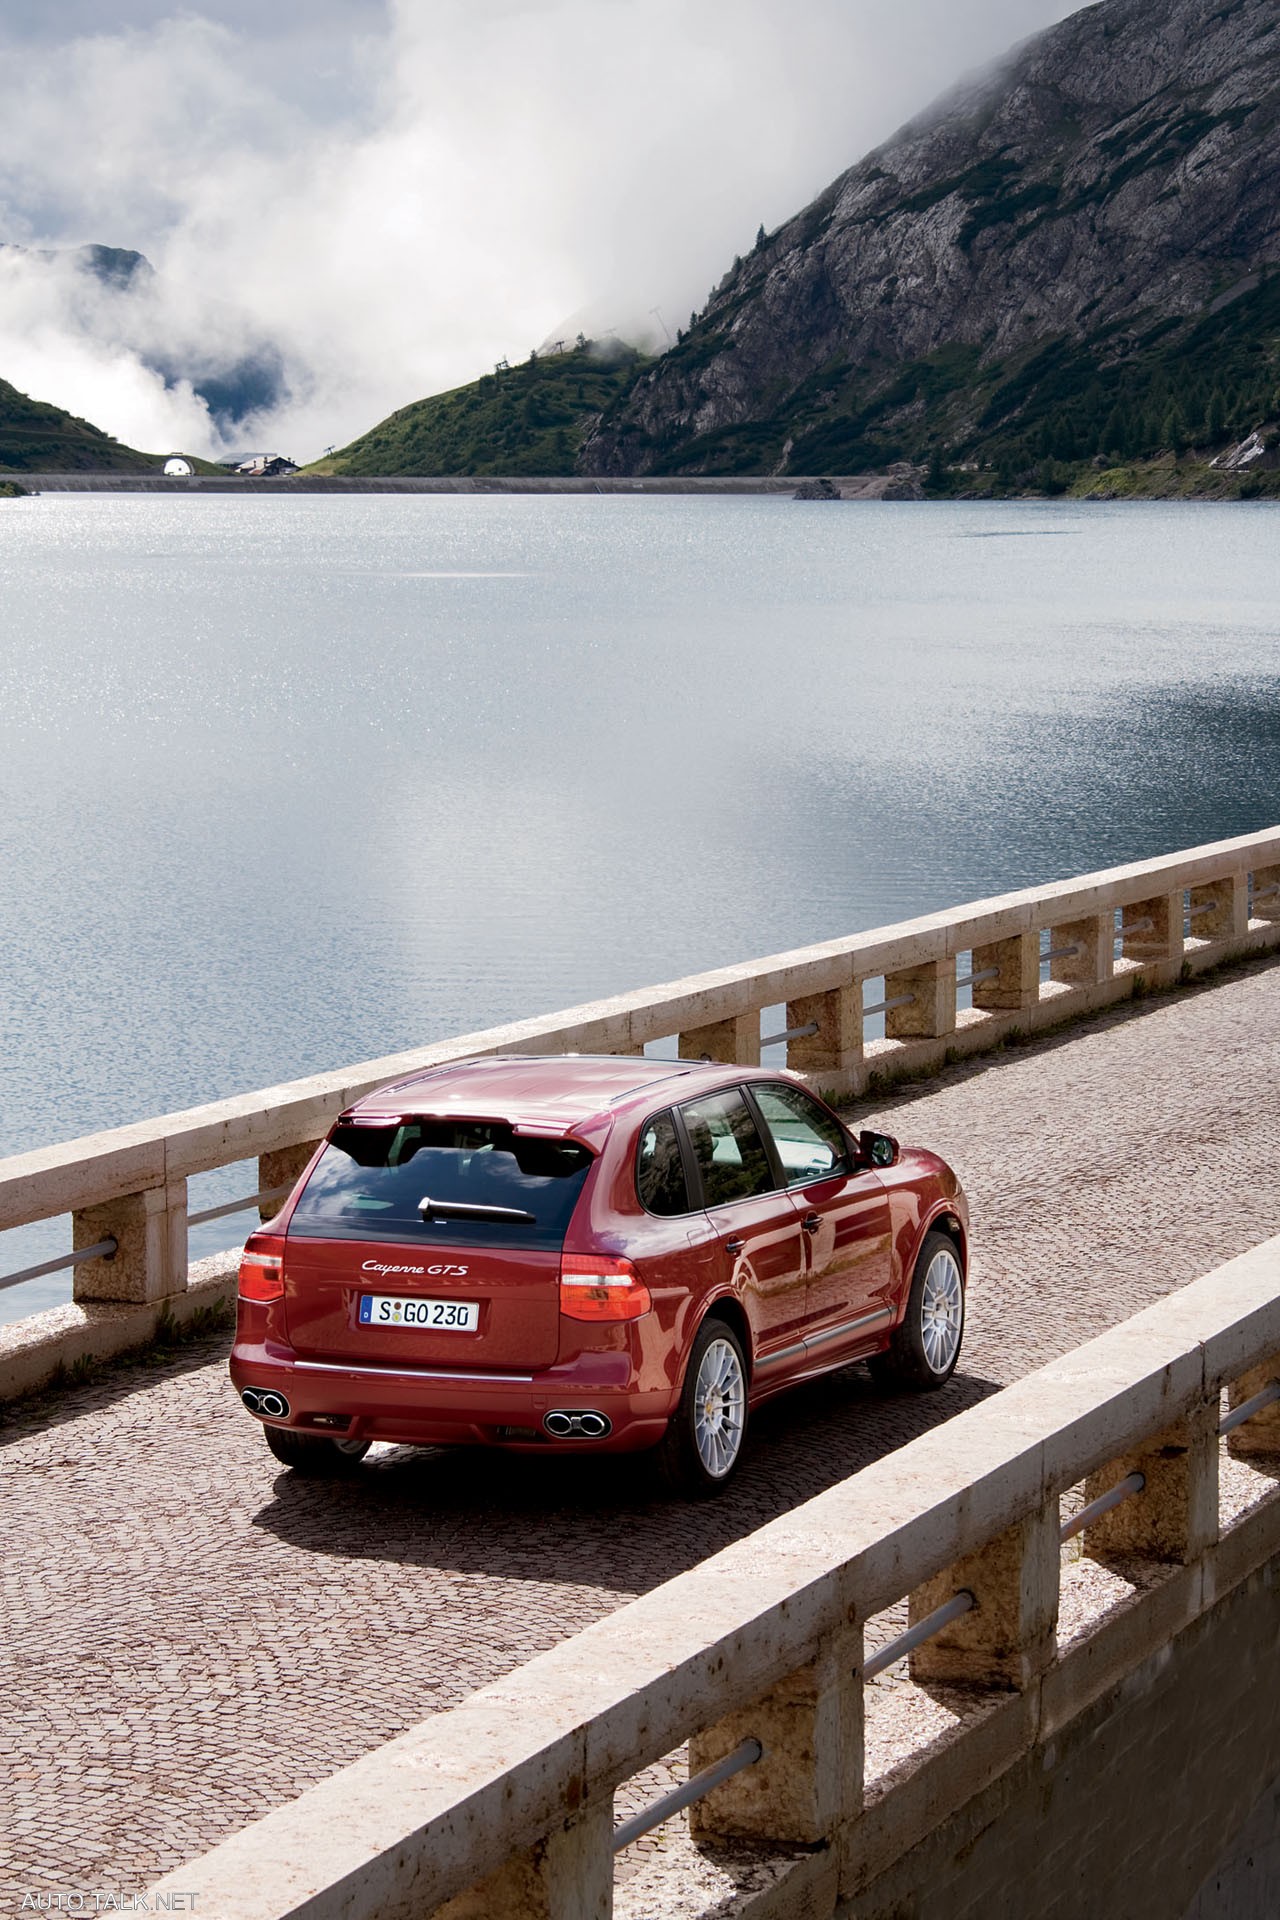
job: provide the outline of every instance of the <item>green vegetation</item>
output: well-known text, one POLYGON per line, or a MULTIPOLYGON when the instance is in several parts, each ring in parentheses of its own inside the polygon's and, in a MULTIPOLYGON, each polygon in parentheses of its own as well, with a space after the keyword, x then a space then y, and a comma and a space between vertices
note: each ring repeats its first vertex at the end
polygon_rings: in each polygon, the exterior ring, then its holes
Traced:
POLYGON ((24 497, 28 491, 14 481, 2 481, 0 485, 0 498, 13 498, 24 497))
POLYGON ((360 476, 393 475, 573 475, 579 445, 599 414, 630 386, 642 356, 621 342, 591 343, 580 338, 578 346, 562 353, 532 354, 528 361, 487 375, 463 387, 428 398, 401 409, 347 447, 315 464, 311 471, 360 476))
POLYGON ((99 471, 106 472, 156 471, 159 458, 128 448, 90 424, 52 405, 34 400, 0 379, 0 471, 43 472, 99 471))
MULTIPOLYGON (((767 415, 689 440, 677 420, 663 439, 624 429, 627 460, 656 472, 745 473, 776 469, 788 439, 787 470, 802 474, 859 473, 905 460, 928 468, 927 492, 1183 492, 1239 497, 1274 491, 1274 474, 1221 475, 1207 471, 1211 454, 1280 419, 1280 277, 1250 275, 1200 315, 1101 328, 1080 340, 1050 338, 1007 358, 984 360, 978 347, 952 344, 910 363, 832 361, 789 390, 770 394, 767 415)), ((701 370, 716 356, 723 316, 714 312, 672 349, 666 360, 686 375, 691 402, 698 404, 701 370)))

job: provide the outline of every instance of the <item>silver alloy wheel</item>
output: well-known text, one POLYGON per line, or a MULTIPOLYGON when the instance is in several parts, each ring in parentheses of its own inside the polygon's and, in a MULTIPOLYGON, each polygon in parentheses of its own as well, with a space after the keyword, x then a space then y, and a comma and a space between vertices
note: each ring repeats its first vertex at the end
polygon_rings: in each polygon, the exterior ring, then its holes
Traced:
POLYGON ((728 1339, 714 1338, 702 1356, 695 1385, 693 1405, 695 1442, 702 1465, 713 1478, 722 1479, 733 1466, 741 1445, 745 1421, 745 1384, 739 1355, 728 1339))
POLYGON ((940 1375, 946 1373, 955 1360, 959 1348, 963 1324, 963 1283, 958 1261, 952 1250, 940 1248, 933 1256, 926 1271, 921 1295, 920 1318, 920 1333, 926 1361, 934 1373, 940 1375))

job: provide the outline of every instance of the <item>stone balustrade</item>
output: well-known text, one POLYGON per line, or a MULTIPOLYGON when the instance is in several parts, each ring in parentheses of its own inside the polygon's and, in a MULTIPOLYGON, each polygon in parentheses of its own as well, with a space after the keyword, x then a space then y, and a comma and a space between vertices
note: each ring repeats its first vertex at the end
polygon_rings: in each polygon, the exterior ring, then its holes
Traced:
POLYGON ((480 1054, 584 1052, 634 1053, 677 1039, 681 1054, 755 1066, 783 1017, 785 1062, 835 1098, 856 1096, 880 1075, 925 1073, 950 1058, 991 1049, 1010 1036, 1051 1026, 1222 961, 1280 945, 1280 828, 1011 894, 480 1032, 0 1160, 0 1230, 70 1213, 74 1254, 114 1244, 114 1251, 80 1259, 74 1269, 75 1309, 60 1309, 0 1338, 0 1399, 39 1386, 60 1366, 141 1343, 162 1315, 181 1319, 199 1299, 228 1290, 224 1275, 187 1288, 187 1183, 195 1174, 256 1158, 259 1190, 268 1195, 291 1184, 342 1108, 377 1085, 425 1068, 480 1054), (866 1039, 868 1021, 883 1016, 884 1039, 866 1039), (973 1005, 957 1011, 958 994, 968 991, 973 1005))
MULTIPOLYGON (((859 1895, 988 1789, 1007 1810, 1018 1768, 1029 1776, 1035 1844, 1047 1848, 1046 1783, 1083 1716, 1150 1700, 1179 1640, 1208 1625, 1223 1669, 1257 1694, 1221 1610, 1246 1589, 1260 1594, 1274 1639, 1280 1503, 1273 1486, 1221 1519, 1219 1421, 1280 1374, 1280 1239, 1273 1239, 919 1438, 369 1755, 163 1880, 154 1893, 197 1895, 201 1920, 605 1920, 613 1911, 613 1798, 617 1786, 688 1740, 692 1771, 759 1744, 762 1756, 696 1802, 689 1819, 699 1840, 753 1845, 778 1859, 768 1890, 732 1906, 742 1916, 855 1914, 859 1895), (916 1621, 963 1592, 973 1605, 909 1654, 912 1677, 923 1686, 961 1687, 969 1704, 955 1729, 867 1791, 864 1628, 905 1596, 916 1621), (1083 1528, 1085 1557, 1144 1567, 1129 1596, 1084 1631, 1059 1632, 1064 1494, 1075 1487, 1092 1501, 1135 1474, 1126 1497, 1083 1528)), ((1229 1435, 1228 1451, 1280 1475, 1280 1404, 1272 1400, 1229 1435)), ((1246 1758, 1265 1775, 1274 1754, 1206 1751, 1207 1777, 1218 1778, 1246 1758)), ((1074 1766, 1064 1761, 1069 1799, 1115 1744, 1074 1766)), ((1071 1901, 1088 1881, 1066 1877, 1063 1912, 1121 1910, 1071 1901)), ((1154 1844, 1170 1853, 1183 1844, 1159 1806, 1154 1844)), ((1154 1752, 1153 1800, 1175 1793, 1154 1752)), ((1222 1839, 1186 1822, 1202 1853, 1222 1839)), ((1143 1871, 1136 1827, 1122 1841, 1143 1871)))

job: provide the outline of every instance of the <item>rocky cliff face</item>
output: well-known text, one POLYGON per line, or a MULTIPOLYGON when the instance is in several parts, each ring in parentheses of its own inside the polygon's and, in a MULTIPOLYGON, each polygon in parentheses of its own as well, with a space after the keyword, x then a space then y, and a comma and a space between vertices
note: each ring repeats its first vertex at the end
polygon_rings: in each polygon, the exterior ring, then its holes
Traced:
POLYGON ((1280 0, 1102 0, 1016 50, 994 75, 945 99, 848 172, 728 274, 695 325, 606 415, 579 459, 585 472, 856 471, 894 458, 1012 460, 1119 450, 1256 423, 1248 414, 1280 410, 1280 291, 1266 270, 1280 261, 1280 0))

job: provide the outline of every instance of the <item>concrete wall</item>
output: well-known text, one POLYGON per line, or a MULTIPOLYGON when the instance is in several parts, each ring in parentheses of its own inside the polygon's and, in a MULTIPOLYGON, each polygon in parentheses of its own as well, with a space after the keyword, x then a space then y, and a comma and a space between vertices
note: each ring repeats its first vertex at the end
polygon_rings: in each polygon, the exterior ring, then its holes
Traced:
MULTIPOLYGON (((740 476, 653 478, 577 478, 570 476, 356 476, 301 473, 281 476, 215 475, 167 476, 158 471, 134 473, 0 473, 0 478, 11 477, 31 493, 64 491, 270 493, 286 496, 301 493, 607 494, 794 495, 801 477, 740 476)), ((857 476, 838 482, 842 498, 875 498, 890 484, 885 476, 857 476)))
POLYGON ((1269 1920, 1280 1911, 1275 1789, 1254 1809, 1259 1780, 1280 1772, 1280 1697, 1275 1686, 1280 1652, 1280 1560, 1274 1560, 1134 1669, 1100 1701, 1045 1742, 1036 1741, 1015 1765, 837 1911, 841 1920, 986 1920, 1005 1914, 1035 1916, 1037 1920, 1269 1920), (1271 1888, 1236 1845, 1251 1817, 1269 1852, 1271 1888), (1223 1893, 1202 1884, 1226 1850, 1230 1852, 1223 1893))
POLYGON ((1280 1912, 1280 1776, 1272 1781, 1188 1909, 1182 1920, 1270 1920, 1280 1912))

